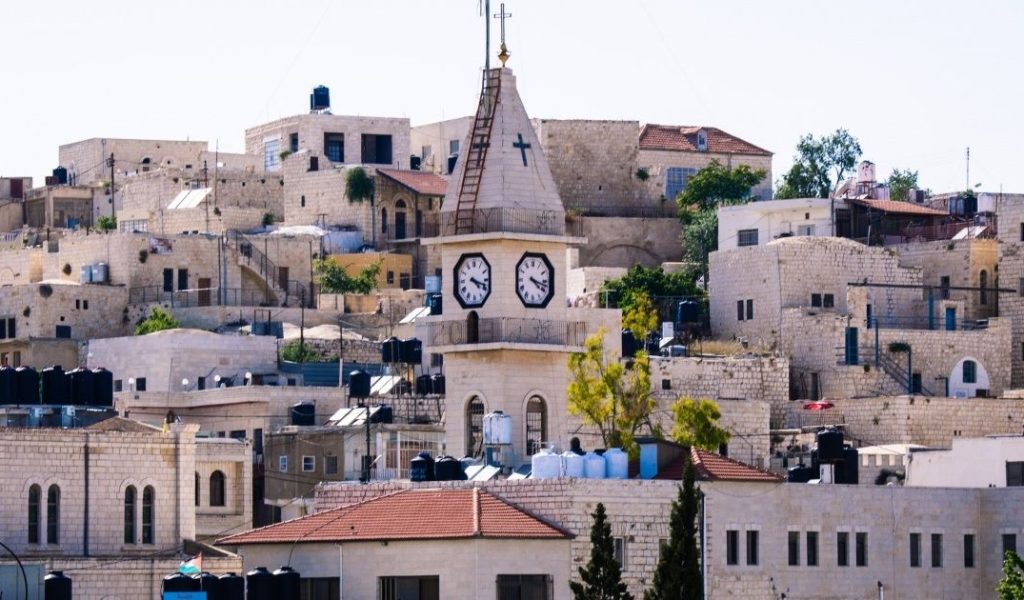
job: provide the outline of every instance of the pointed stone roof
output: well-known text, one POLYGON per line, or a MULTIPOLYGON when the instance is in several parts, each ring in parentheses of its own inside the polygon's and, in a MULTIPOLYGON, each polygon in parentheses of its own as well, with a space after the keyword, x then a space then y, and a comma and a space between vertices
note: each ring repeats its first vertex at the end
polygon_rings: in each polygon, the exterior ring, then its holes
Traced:
MULTIPOLYGON (((564 208, 548 164, 516 87, 516 80, 510 68, 495 69, 499 72, 500 86, 493 112, 493 119, 478 192, 475 202, 475 210, 482 211, 499 208, 516 209, 533 212, 552 211, 564 216, 564 208)), ((469 134, 461 146, 460 156, 451 180, 446 198, 440 211, 453 213, 457 211, 463 194, 462 185, 467 163, 476 137, 471 126, 469 134)))

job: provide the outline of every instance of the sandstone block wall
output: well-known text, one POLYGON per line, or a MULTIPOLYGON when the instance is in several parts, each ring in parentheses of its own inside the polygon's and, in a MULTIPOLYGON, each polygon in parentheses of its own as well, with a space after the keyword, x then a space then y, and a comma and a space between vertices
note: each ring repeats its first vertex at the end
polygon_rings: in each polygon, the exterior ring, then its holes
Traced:
POLYGON ((996 295, 999 255, 998 242, 993 239, 973 239, 969 240, 946 240, 899 245, 895 247, 903 266, 920 268, 922 273, 922 284, 940 287, 943 277, 948 277, 950 286, 981 287, 981 273, 985 272, 986 286, 991 289, 985 296, 986 303, 982 304, 982 293, 974 291, 949 290, 946 298, 942 298, 938 289, 934 293, 936 302, 945 299, 963 302, 966 310, 960 317, 970 319, 979 319, 997 316, 998 303, 996 295))
POLYGON ((579 248, 579 266, 586 266, 627 268, 638 263, 648 267, 655 267, 664 262, 680 261, 683 257, 681 240, 682 226, 676 217, 658 218, 582 217, 577 217, 582 220, 583 235, 588 241, 579 248))
POLYGON ((123 139, 109 138, 101 139, 93 138, 60 146, 58 152, 59 165, 68 169, 69 177, 77 177, 77 184, 86 185, 103 180, 109 180, 111 170, 105 164, 111 153, 115 155, 115 176, 125 177, 145 172, 146 168, 154 170, 160 167, 173 167, 191 165, 195 169, 197 164, 201 167, 200 154, 206 151, 208 146, 207 142, 194 141, 123 139), (142 163, 145 159, 150 159, 146 166, 142 163))

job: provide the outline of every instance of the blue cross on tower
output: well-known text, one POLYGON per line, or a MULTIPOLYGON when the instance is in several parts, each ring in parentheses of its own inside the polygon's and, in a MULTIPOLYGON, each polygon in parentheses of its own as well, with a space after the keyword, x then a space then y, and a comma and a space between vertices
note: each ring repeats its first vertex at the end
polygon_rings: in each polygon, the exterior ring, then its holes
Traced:
POLYGON ((531 144, 524 142, 523 137, 520 132, 518 135, 518 141, 513 143, 513 146, 521 151, 524 166, 527 166, 527 162, 526 149, 530 148, 531 144))

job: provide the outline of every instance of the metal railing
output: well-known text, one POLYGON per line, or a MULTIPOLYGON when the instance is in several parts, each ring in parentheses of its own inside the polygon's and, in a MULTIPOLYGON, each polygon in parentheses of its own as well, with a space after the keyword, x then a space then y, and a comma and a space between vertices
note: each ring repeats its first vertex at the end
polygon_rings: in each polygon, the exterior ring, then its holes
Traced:
POLYGON ((166 291, 160 286, 138 286, 129 289, 129 304, 169 303, 171 307, 180 308, 211 306, 268 306, 266 294, 261 290, 256 290, 236 288, 202 288, 171 291, 166 291))
POLYGON ((583 217, 608 217, 631 218, 679 218, 679 207, 675 202, 666 200, 646 205, 598 205, 574 206, 567 210, 571 214, 576 214, 583 217))
POLYGON ((848 357, 845 347, 837 347, 837 364, 846 366, 871 365, 881 370, 906 393, 913 393, 928 396, 936 395, 921 383, 913 381, 909 371, 909 367, 906 363, 902 364, 892 357, 886 348, 871 346, 859 346, 856 351, 856 357, 848 357), (851 362, 849 358, 855 358, 855 362, 851 362))
POLYGON ((515 343, 569 346, 582 346, 586 340, 587 330, 586 321, 559 321, 523 318, 500 317, 480 319, 474 324, 470 320, 460 321, 448 321, 429 323, 427 327, 427 338, 431 346, 497 343, 515 343))
MULTIPOLYGON (((509 208, 476 209, 472 211, 473 224, 470 233, 511 233, 538 234, 581 237, 583 231, 582 222, 578 220, 566 220, 564 211, 548 210, 536 210, 509 208)), ((436 221, 432 218, 424 221, 422 229, 422 237, 452 236, 456 234, 457 217, 455 212, 441 212, 436 221)))
POLYGON ((954 321, 951 328, 942 315, 938 315, 930 318, 926 316, 909 316, 887 315, 872 318, 872 325, 884 329, 901 329, 947 331, 967 331, 984 330, 988 328, 989 323, 988 319, 958 319, 954 321))
POLYGON ((284 304, 288 304, 290 298, 299 299, 305 299, 307 305, 311 307, 313 300, 312 295, 300 281, 290 279, 283 284, 280 280, 280 268, 248 238, 242 233, 236 230, 230 230, 225 233, 225 241, 237 251, 243 260, 244 264, 260 275, 273 291, 284 293, 284 304))

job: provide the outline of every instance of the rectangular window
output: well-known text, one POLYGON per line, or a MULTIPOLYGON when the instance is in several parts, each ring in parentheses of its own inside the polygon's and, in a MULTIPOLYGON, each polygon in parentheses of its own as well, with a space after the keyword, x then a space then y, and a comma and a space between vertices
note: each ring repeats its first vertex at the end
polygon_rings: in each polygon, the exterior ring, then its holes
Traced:
POLYGON ((756 530, 750 530, 746 532, 746 565, 755 566, 759 564, 759 532, 756 530))
POLYGON ((288 455, 279 455, 279 472, 288 472, 288 455))
POLYGON ((815 235, 815 225, 798 225, 797 232, 797 236, 811 236, 815 235))
POLYGON ((324 473, 327 475, 333 475, 338 473, 338 456, 326 456, 324 460, 324 473))
POLYGON ((965 360, 962 365, 962 382, 966 384, 973 384, 977 382, 976 363, 971 360, 965 360))
POLYGON ((1004 533, 1001 537, 1002 537, 1002 554, 1004 557, 1006 553, 1011 551, 1016 552, 1017 550, 1017 543, 1015 534, 1004 533))
POLYGON ((344 162, 344 134, 340 133, 334 133, 324 132, 324 154, 329 161, 341 163, 344 162))
POLYGON ((197 377, 197 389, 200 390, 205 390, 206 388, 206 377, 204 376, 201 376, 197 377))
POLYGON ((292 153, 299 152, 299 133, 291 133, 289 136, 289 148, 292 153))
POLYGON ((689 178, 696 174, 697 170, 693 168, 670 167, 666 169, 665 184, 665 191, 664 195, 667 200, 675 200, 678 195, 685 190, 689 178))
POLYGON ((837 566, 844 567, 849 566, 849 532, 839 531, 837 534, 837 566))
POLYGON ((264 140, 264 165, 265 171, 275 171, 279 169, 280 165, 280 160, 281 142, 280 138, 269 138, 264 140))
POLYGON ((449 154, 458 154, 460 151, 460 140, 456 139, 449 141, 449 154))
POLYGON ((975 542, 975 536, 972 534, 965 534, 963 537, 963 545, 964 567, 967 568, 974 568, 975 566, 974 552, 975 542))
POLYGON ((810 531, 806 533, 807 566, 818 566, 818 544, 819 536, 818 532, 810 531))
POLYGON ((1024 223, 1020 223, 1020 241, 1024 243, 1024 223))
POLYGON ((949 299, 949 294, 951 285, 949 276, 942 276, 940 279, 940 299, 949 299))
POLYGON ((6 339, 8 338, 7 334, 6 319, 0 319, 0 339, 6 339))
POLYGON ((497 595, 497 600, 549 600, 549 583, 552 579, 547 575, 540 574, 526 575, 503 575, 499 574, 496 579, 497 595))
POLYGON ((737 321, 741 321, 745 320, 744 305, 744 300, 737 300, 737 321))
POLYGON ((361 162, 364 164, 392 164, 392 135, 362 134, 362 153, 361 162))
POLYGON ((737 231, 737 244, 739 247, 752 246, 758 245, 758 237, 759 231, 756 229, 747 229, 737 231))
POLYGON ((936 568, 942 567, 942 534, 934 533, 931 536, 931 567, 936 568))
POLYGON ((1006 464, 1006 486, 1011 487, 1024 486, 1024 462, 1008 462, 1006 464))
POLYGON ((241 440, 245 440, 247 436, 245 430, 231 430, 228 436, 232 439, 241 440))
POLYGON ((800 531, 790 531, 788 534, 788 566, 799 566, 800 562, 800 531))
POLYGON ((119 379, 113 381, 113 391, 116 392, 122 392, 123 390, 123 380, 119 379))
POLYGON ((439 576, 431 576, 401 577, 392 576, 379 578, 379 600, 429 599, 435 599, 440 598, 439 576))
POLYGON ((1024 278, 1020 278, 1019 281, 1018 292, 1019 296, 1024 297, 1024 278))
POLYGON ((622 537, 616 537, 613 539, 614 549, 614 558, 619 564, 622 570, 626 570, 626 540, 622 537))
POLYGON ((911 533, 909 537, 910 563, 910 567, 921 567, 921 533, 911 533))
POLYGON ((736 530, 726 530, 726 559, 727 565, 739 565, 739 532, 736 530))
POLYGON ((55 328, 55 337, 62 339, 71 339, 71 327, 66 325, 56 325, 55 328))
POLYGON ((751 321, 754 317, 754 301, 751 299, 746 299, 746 319, 751 321))
POLYGON ((661 384, 661 389, 664 390, 671 390, 672 388, 671 379, 662 379, 661 384))
POLYGON ((315 456, 304 455, 302 458, 302 472, 311 472, 315 471, 315 456))
POLYGON ((320 577, 310 578, 302 577, 299 581, 299 598, 302 600, 334 600, 340 597, 340 582, 338 577, 320 577))
POLYGON ((823 308, 833 308, 835 305, 834 298, 834 294, 823 294, 823 308))
POLYGON ((822 295, 818 293, 811 293, 811 307, 822 307, 822 295))
POLYGON ((147 389, 147 381, 145 377, 136 378, 135 391, 141 392, 145 392, 147 389))
POLYGON ((393 271, 388 270, 386 276, 386 281, 388 285, 394 284, 395 279, 395 275, 394 271, 393 271))
POLYGON ((866 567, 868 564, 868 534, 865 532, 857 532, 855 537, 856 547, 856 567, 866 567))
POLYGON ((174 273, 173 269, 165 268, 163 271, 163 286, 162 288, 164 292, 173 292, 173 283, 174 273))
POLYGON ((188 289, 188 268, 178 268, 178 290, 183 290, 188 289))

